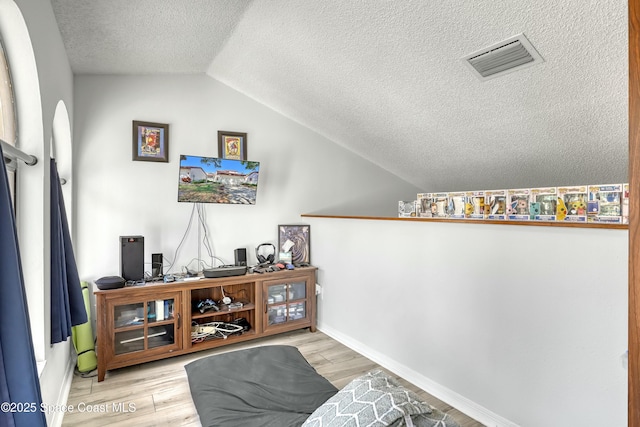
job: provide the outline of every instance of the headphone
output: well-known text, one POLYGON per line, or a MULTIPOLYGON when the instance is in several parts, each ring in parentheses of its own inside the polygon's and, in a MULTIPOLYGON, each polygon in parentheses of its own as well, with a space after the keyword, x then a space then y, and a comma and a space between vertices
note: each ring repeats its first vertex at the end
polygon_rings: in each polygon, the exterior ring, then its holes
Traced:
POLYGON ((274 262, 275 258, 275 253, 276 249, 274 245, 270 243, 264 243, 259 245, 256 249, 256 255, 257 259, 260 264, 266 263, 270 264, 274 262), (266 257, 260 253, 260 249, 265 246, 269 247, 271 247, 271 253, 266 256, 266 257))

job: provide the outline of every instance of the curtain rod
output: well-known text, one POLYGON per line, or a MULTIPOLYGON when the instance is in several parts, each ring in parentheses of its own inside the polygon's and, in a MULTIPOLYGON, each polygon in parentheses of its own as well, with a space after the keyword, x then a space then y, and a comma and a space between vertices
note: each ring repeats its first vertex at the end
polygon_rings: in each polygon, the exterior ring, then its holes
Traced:
POLYGON ((13 146, 1 139, 0 140, 0 144, 2 148, 4 155, 12 159, 19 159, 23 161, 26 165, 32 166, 37 163, 37 158, 34 156, 26 153, 13 146))

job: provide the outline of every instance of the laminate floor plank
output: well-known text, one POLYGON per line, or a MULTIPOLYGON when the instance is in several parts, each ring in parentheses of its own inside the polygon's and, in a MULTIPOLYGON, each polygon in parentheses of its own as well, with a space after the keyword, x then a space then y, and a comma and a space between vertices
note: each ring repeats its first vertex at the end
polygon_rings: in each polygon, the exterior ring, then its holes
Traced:
POLYGON ((449 415, 463 427, 482 427, 483 425, 380 366, 321 332, 311 333, 307 330, 301 330, 239 343, 149 363, 108 371, 103 382, 97 382, 97 376, 83 377, 79 375, 74 376, 67 403, 74 411, 65 413, 62 425, 66 427, 87 426, 97 427, 111 425, 121 427, 173 426, 202 427, 193 403, 184 366, 192 361, 209 356, 264 345, 291 345, 297 347, 311 365, 340 390, 353 379, 371 370, 380 369, 397 378, 403 385, 417 393, 426 402, 449 415))

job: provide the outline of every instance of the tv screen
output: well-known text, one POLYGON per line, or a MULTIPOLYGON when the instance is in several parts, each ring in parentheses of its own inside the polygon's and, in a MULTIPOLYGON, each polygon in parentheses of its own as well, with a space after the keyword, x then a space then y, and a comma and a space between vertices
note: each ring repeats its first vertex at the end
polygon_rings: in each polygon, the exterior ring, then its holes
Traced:
POLYGON ((256 199, 259 171, 259 162, 208 157, 181 155, 180 160, 179 181, 178 202, 213 203, 238 204, 255 204, 256 199))

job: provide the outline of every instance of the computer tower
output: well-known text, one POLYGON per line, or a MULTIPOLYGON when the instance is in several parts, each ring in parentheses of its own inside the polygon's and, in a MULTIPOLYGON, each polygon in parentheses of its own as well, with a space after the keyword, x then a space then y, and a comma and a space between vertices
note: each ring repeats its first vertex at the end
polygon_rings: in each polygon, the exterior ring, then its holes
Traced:
POLYGON ((244 248, 237 248, 239 249, 235 249, 234 253, 235 257, 235 265, 238 266, 246 266, 247 264, 247 258, 246 249, 244 248))
POLYGON ((155 253, 157 254, 152 254, 152 277, 156 278, 158 277, 162 277, 163 275, 163 254, 161 253, 155 253))
POLYGON ((136 281, 144 279, 144 236, 120 236, 120 267, 121 277, 128 281, 136 281))

